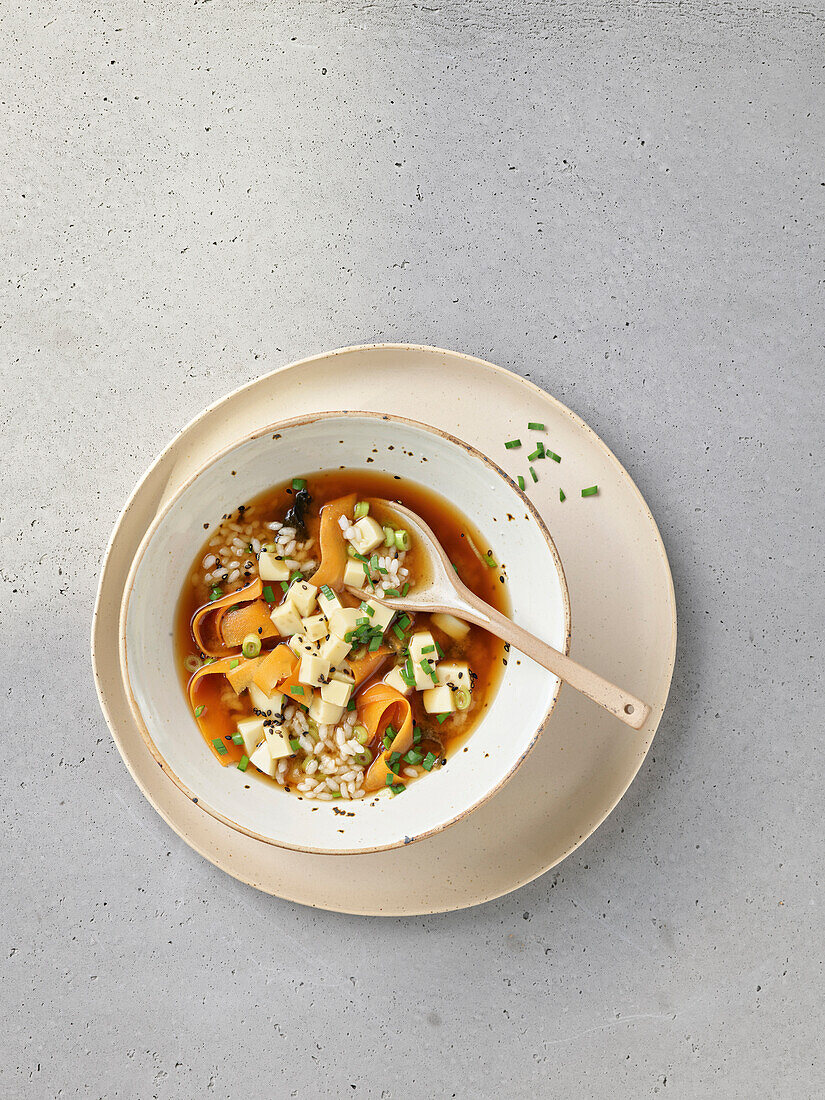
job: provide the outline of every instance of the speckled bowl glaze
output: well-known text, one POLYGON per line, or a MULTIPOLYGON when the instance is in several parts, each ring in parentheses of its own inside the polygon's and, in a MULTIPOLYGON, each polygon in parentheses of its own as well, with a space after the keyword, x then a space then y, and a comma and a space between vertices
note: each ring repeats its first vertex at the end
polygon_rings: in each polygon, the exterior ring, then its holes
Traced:
POLYGON ((502 470, 476 450, 442 431, 399 417, 363 412, 332 412, 271 425, 214 456, 169 499, 150 526, 138 550, 124 590, 119 637, 121 669, 132 711, 147 745, 165 774, 202 810, 247 835, 278 846, 314 853, 351 854, 395 848, 437 833, 479 807, 513 775, 541 734, 556 702, 560 681, 527 658, 512 653, 496 696, 463 750, 453 755, 447 766, 412 784, 402 797, 381 796, 349 803, 320 803, 287 794, 254 773, 220 767, 199 733, 182 690, 173 659, 173 611, 203 533, 203 527, 280 480, 319 466, 362 468, 380 470, 426 484, 465 512, 484 534, 506 571, 514 620, 566 653, 570 636, 569 599, 562 566, 551 538, 537 511, 502 470))

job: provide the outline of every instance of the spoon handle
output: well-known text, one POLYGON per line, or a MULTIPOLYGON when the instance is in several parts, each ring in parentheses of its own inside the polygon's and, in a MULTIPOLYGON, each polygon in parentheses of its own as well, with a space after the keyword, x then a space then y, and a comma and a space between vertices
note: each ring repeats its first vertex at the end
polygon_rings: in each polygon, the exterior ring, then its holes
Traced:
POLYGON ((462 617, 486 629, 527 655, 575 689, 586 696, 632 728, 640 729, 649 717, 650 707, 639 699, 586 668, 525 630, 467 591, 462 592, 464 606, 459 613, 462 617))

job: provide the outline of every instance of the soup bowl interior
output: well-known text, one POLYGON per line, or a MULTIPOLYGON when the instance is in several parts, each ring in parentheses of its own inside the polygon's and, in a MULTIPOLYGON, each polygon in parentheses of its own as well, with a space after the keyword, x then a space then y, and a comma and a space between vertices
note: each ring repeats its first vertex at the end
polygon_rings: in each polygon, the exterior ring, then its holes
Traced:
POLYGON ((353 853, 395 847, 428 836, 461 818, 493 794, 520 765, 549 718, 559 687, 558 679, 526 657, 511 650, 500 686, 478 726, 445 766, 414 782, 398 797, 386 792, 357 802, 317 802, 288 794, 253 771, 220 766, 201 735, 191 713, 177 671, 174 648, 174 608, 205 534, 204 528, 274 484, 312 469, 341 467, 385 472, 428 486, 468 516, 488 541, 505 571, 514 620, 566 653, 569 636, 569 603, 563 572, 552 542, 535 510, 497 466, 458 440, 410 421, 364 413, 333 413, 272 426, 215 457, 188 482, 155 519, 139 548, 126 585, 121 616, 120 651, 123 674, 134 715, 148 745, 169 778, 206 811, 233 827, 275 845, 312 852, 353 853))

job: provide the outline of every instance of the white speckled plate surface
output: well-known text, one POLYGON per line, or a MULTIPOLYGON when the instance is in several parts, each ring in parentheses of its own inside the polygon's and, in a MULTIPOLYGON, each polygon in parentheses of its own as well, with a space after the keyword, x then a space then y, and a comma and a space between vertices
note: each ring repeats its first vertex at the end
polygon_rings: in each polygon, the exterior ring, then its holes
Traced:
POLYGON ((675 655, 676 627, 673 588, 665 552, 654 521, 635 485, 609 450, 579 418, 529 382, 478 359, 439 349, 405 345, 379 345, 343 349, 296 363, 254 381, 208 408, 175 438, 139 483, 115 527, 103 565, 92 631, 92 658, 101 704, 124 762, 153 806, 191 847, 232 875, 266 892, 320 908, 367 914, 416 914, 449 910, 477 904, 515 889, 559 862, 597 828, 625 792, 647 753, 667 699, 675 655), (512 476, 525 472, 527 450, 505 451, 503 441, 520 435, 526 442, 528 420, 544 421, 546 445, 564 457, 562 464, 542 462, 540 482, 527 490, 548 525, 565 566, 574 620, 571 655, 651 703, 649 726, 636 734, 565 686, 552 717, 528 762, 496 796, 460 823, 415 845, 375 854, 322 856, 281 849, 243 835, 202 812, 161 773, 132 718, 122 684, 117 655, 118 616, 123 587, 137 547, 162 502, 210 456, 240 436, 276 420, 343 406, 355 371, 360 377, 359 406, 408 416, 414 387, 416 418, 454 434, 491 456, 512 476), (581 486, 599 484, 599 496, 581 500, 581 486), (559 503, 559 484, 565 486, 569 500, 559 503))

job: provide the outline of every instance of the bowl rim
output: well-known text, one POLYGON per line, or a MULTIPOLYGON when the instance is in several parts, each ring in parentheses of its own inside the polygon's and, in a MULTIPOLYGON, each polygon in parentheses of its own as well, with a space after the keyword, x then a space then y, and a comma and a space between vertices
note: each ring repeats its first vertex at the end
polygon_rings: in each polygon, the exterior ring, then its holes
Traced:
POLYGON ((315 855, 359 855, 394 850, 438 834, 466 817, 488 801, 507 784, 529 755, 545 728, 556 706, 562 682, 558 677, 547 709, 525 748, 504 776, 482 796, 449 819, 429 829, 387 844, 353 848, 322 848, 285 842, 255 831, 230 818, 205 802, 177 775, 154 743, 132 689, 126 639, 128 613, 140 563, 163 520, 192 484, 209 468, 242 445, 274 432, 327 420, 354 417, 401 423, 442 438, 460 448, 495 472, 518 496, 537 525, 549 549, 560 583, 564 616, 564 642, 561 651, 568 656, 571 642, 571 611, 568 585, 560 556, 547 526, 537 508, 509 475, 494 461, 474 446, 443 430, 408 417, 364 410, 329 410, 305 414, 271 423, 242 436, 218 450, 204 460, 157 512, 142 538, 128 572, 121 601, 118 623, 118 649, 121 678, 132 715, 144 742, 163 773, 194 805, 223 824, 249 837, 280 848, 315 855))

